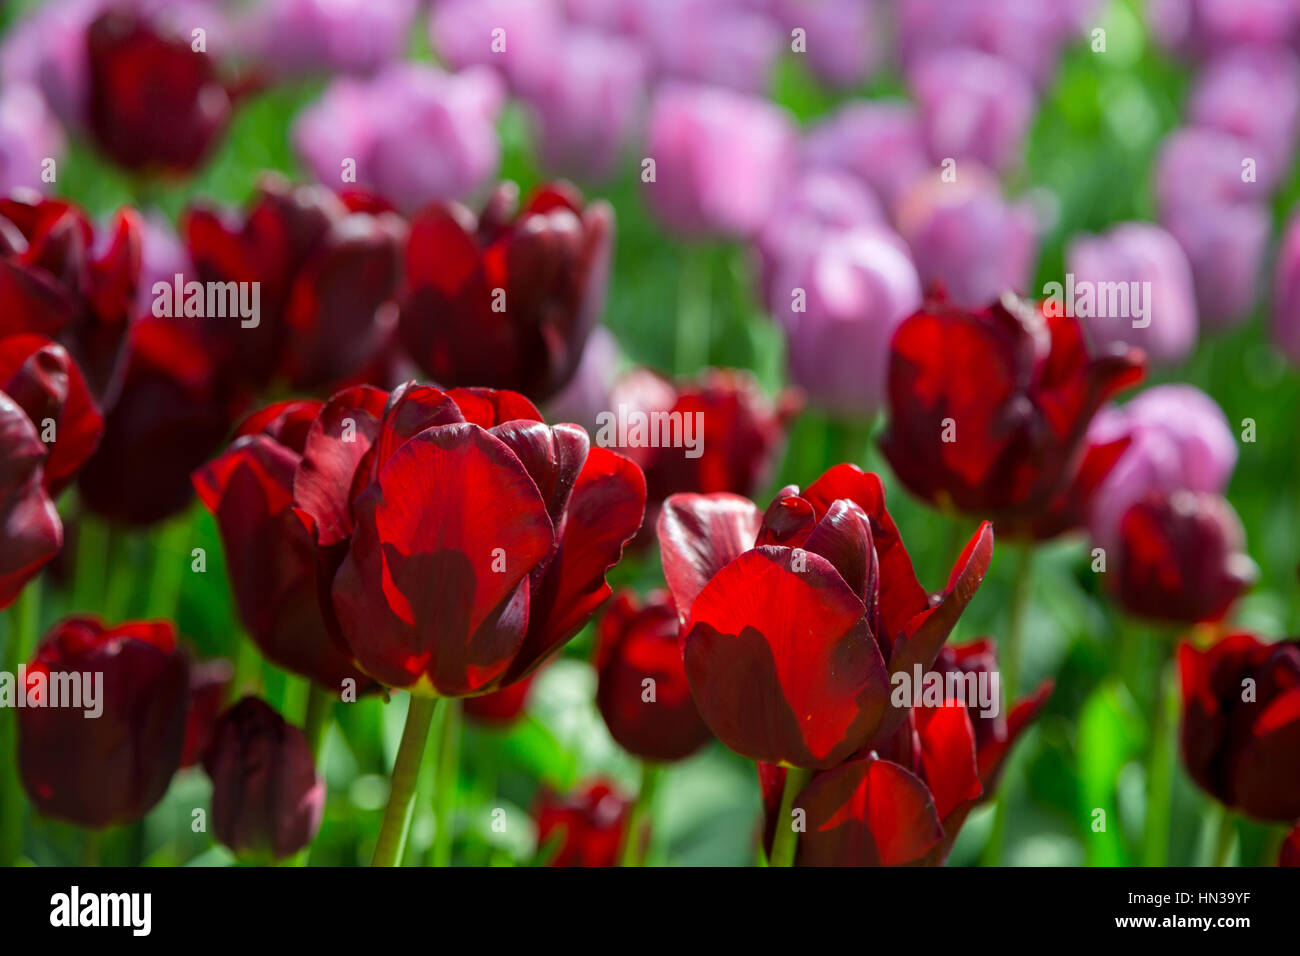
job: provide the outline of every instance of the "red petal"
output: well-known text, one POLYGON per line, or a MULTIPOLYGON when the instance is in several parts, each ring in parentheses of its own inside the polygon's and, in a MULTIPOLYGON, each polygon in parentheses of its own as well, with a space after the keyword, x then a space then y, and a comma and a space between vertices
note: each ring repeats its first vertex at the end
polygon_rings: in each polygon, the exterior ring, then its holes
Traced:
POLYGON ((665 501, 657 525, 657 530, 665 579, 683 622, 689 616, 694 600, 714 574, 739 555, 752 548, 763 517, 753 502, 740 496, 724 493, 705 495, 687 493, 672 495, 665 501))

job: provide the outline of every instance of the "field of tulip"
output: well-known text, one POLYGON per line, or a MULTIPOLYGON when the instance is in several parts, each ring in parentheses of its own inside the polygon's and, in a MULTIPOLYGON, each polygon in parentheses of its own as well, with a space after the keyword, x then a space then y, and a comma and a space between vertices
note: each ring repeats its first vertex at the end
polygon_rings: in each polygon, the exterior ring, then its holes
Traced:
POLYGON ((0 866, 1300 866, 1300 35, 1300 1, 1252 0, 15 0, 0 6, 0 866))

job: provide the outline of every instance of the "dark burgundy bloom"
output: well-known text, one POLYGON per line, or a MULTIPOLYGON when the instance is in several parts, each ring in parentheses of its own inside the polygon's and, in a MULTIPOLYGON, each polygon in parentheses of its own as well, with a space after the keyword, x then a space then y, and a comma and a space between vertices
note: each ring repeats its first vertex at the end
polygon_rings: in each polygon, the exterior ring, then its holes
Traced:
POLYGON ((599 629, 596 668, 599 677, 597 704, 613 738, 625 749, 644 760, 659 762, 678 761, 702 747, 713 736, 701 718, 692 697, 678 641, 678 621, 676 609, 665 592, 649 594, 643 605, 630 594, 617 595, 602 618, 599 629))
POLYGON ((297 390, 343 385, 356 377, 390 347, 396 331, 396 302, 405 226, 395 213, 373 212, 357 197, 358 210, 322 186, 293 186, 275 175, 263 176, 252 204, 241 218, 200 207, 189 209, 181 226, 192 262, 200 282, 260 283, 258 324, 246 328, 240 317, 204 317, 205 338, 225 372, 258 390, 279 375, 297 390))
POLYGON ((629 821, 631 802, 610 781, 598 780, 569 795, 561 796, 544 789, 534 810, 538 836, 538 847, 544 852, 554 847, 547 865, 562 867, 611 867, 617 864, 629 821))
POLYGON ((154 523, 185 508, 192 498, 190 474, 218 450, 245 402, 233 389, 186 320, 148 318, 139 323, 123 389, 107 420, 100 447, 81 474, 78 488, 91 510, 114 521, 135 525, 154 523))
POLYGON ((1288 823, 1300 819, 1300 641, 1289 640, 1268 644, 1247 633, 1233 633, 1203 651, 1186 642, 1177 651, 1183 702, 1181 740, 1183 760, 1191 778, 1223 804, 1257 818, 1288 823))
POLYGON ((185 173, 204 162, 231 115, 231 98, 218 77, 216 63, 208 53, 194 50, 191 38, 170 32, 160 24, 120 8, 102 13, 87 30, 89 102, 87 124, 99 147, 111 159, 128 170, 155 173, 185 173))
POLYGON ((256 697, 245 697, 219 717, 202 763, 212 782, 212 826, 217 839, 239 856, 279 860, 292 855, 309 845, 320 827, 325 801, 325 784, 316 771, 312 750, 301 730, 289 724, 272 708, 256 697))
POLYGON ((1284 840, 1279 852, 1278 866, 1287 867, 1300 867, 1300 824, 1289 832, 1284 840))
POLYGON ((384 684, 421 693, 463 698, 500 689, 528 675, 580 629, 612 591, 603 578, 641 522, 645 502, 644 478, 633 463, 607 450, 589 447, 588 434, 576 425, 547 426, 530 402, 517 393, 475 389, 442 390, 409 382, 390 394, 365 385, 348 389, 325 402, 307 430, 292 481, 293 509, 314 540, 325 623, 359 669, 384 684))
POLYGON ((265 657, 278 666, 313 680, 336 693, 345 679, 353 679, 360 689, 371 681, 353 667, 347 647, 332 637, 321 607, 316 546, 307 525, 294 508, 294 483, 309 431, 324 405, 318 401, 287 401, 262 410, 240 426, 236 440, 227 451, 195 472, 193 480, 200 499, 216 519, 241 622, 265 657))
POLYGON ((63 347, 36 335, 16 335, 0 338, 0 609, 10 604, 29 578, 58 553, 62 543, 62 527, 52 499, 68 483, 94 449, 104 425, 78 369, 63 347))
POLYGON ((406 286, 400 320, 400 339, 412 358, 433 380, 445 386, 484 386, 519 391, 538 403, 552 396, 570 380, 577 368, 588 337, 603 310, 612 246, 613 212, 605 201, 585 205, 581 194, 565 183, 544 185, 516 212, 516 188, 503 183, 478 218, 455 202, 430 205, 413 217, 406 253, 406 286))
POLYGON ((226 702, 234 673, 233 667, 229 661, 220 658, 201 662, 192 662, 190 670, 190 698, 181 763, 182 768, 193 766, 201 761, 211 739, 214 725, 226 702))
POLYGON ((489 727, 504 728, 514 723, 523 713, 536 671, 521 680, 494 692, 474 697, 464 698, 462 705, 465 716, 475 722, 489 727))
POLYGON ((1244 531, 1232 506, 1219 495, 1186 491, 1170 493, 1155 491, 1128 509, 1121 520, 1119 549, 1110 578, 1116 599, 1129 612, 1139 617, 1176 624, 1190 624, 1219 621, 1256 576, 1255 566, 1245 553, 1244 531))
POLYGON ((810 769, 831 769, 873 742, 891 740, 907 711, 889 706, 891 673, 929 668, 988 567, 993 548, 992 528, 985 522, 964 549, 942 594, 931 601, 916 579, 909 556, 886 508, 880 479, 850 464, 835 466, 802 493, 794 485, 782 490, 764 515, 749 500, 732 495, 672 495, 657 523, 665 576, 679 612, 685 665, 693 695, 705 722, 728 747, 752 759, 810 769))
POLYGON ((132 621, 108 629, 95 618, 72 617, 59 623, 47 634, 27 668, 29 706, 18 711, 19 761, 24 789, 40 813, 87 827, 99 828, 138 820, 161 799, 180 764, 185 733, 189 680, 187 659, 177 645, 174 627, 169 621, 132 621), (47 681, 56 674, 102 675, 101 715, 90 719, 83 708, 30 706, 37 673, 47 681))
POLYGON ((94 395, 103 408, 111 405, 125 368, 141 262, 142 226, 137 212, 126 207, 118 212, 110 228, 111 239, 101 243, 84 212, 68 202, 31 195, 0 199, 0 336, 34 332, 64 344, 84 372, 94 395))
POLYGON ((935 506, 989 519, 1012 535, 1024 536, 1026 524, 1044 517, 1074 480, 1081 464, 1086 430, 1094 414, 1109 397, 1141 380, 1143 353, 1121 345, 1090 356, 1079 324, 1074 318, 1047 315, 1042 307, 1008 296, 984 310, 969 312, 934 298, 899 326, 893 338, 888 380, 890 424, 880 444, 897 476, 913 493, 935 506))

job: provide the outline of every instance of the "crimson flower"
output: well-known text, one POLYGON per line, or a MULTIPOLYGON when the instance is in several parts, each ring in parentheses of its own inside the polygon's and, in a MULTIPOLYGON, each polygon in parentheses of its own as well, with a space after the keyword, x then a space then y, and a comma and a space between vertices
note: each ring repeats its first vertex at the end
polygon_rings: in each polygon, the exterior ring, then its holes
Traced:
POLYGON ((188 210, 180 227, 197 274, 200 282, 259 283, 259 313, 255 327, 240 318, 207 316, 202 321, 205 339, 225 373, 259 390, 278 375, 299 390, 342 385, 360 376, 390 348, 396 330, 396 302, 405 226, 396 214, 377 210, 370 197, 356 194, 345 200, 321 186, 291 185, 276 175, 263 176, 250 207, 240 218, 200 206, 188 210))
POLYGON ((1278 865, 1286 867, 1300 867, 1300 824, 1299 824, 1289 832, 1284 840, 1279 852, 1278 865))
POLYGON ((89 457, 99 439, 103 423, 80 372, 64 348, 37 335, 24 334, 0 338, 0 609, 8 605, 32 576, 59 552, 64 537, 53 499, 89 457))
POLYGON ((701 715, 714 734, 734 751, 760 761, 810 769, 831 769, 869 745, 892 738, 907 711, 889 706, 891 673, 929 667, 982 579, 992 555, 993 533, 987 522, 980 527, 959 558, 944 592, 931 602, 916 579, 909 556, 886 508, 880 479, 850 464, 835 466, 803 492, 792 486, 782 490, 764 515, 749 500, 732 495, 674 495, 666 502, 657 526, 665 576, 682 621, 681 639, 687 677, 701 715))
POLYGON ((28 706, 18 711, 19 763, 23 786, 40 813, 86 827, 99 828, 138 820, 161 799, 181 761, 188 704, 188 661, 177 645, 174 626, 168 621, 135 621, 108 628, 92 617, 73 617, 60 622, 47 634, 27 668, 29 704, 35 675, 75 674, 82 680, 102 674, 101 715, 88 718, 85 708, 28 706))
POLYGON ((526 677, 497 691, 465 699, 462 706, 466 717, 476 723, 495 728, 504 728, 514 723, 523 713, 536 671, 526 677))
POLYGON ((684 759, 712 738, 694 703, 678 643, 678 622, 676 609, 665 592, 654 592, 642 604, 629 594, 618 594, 604 614, 599 627, 596 667, 598 678, 597 703, 612 737, 625 749, 646 761, 667 762, 684 759))
POLYGON ((1082 461, 1085 432, 1095 412, 1115 393, 1138 382, 1144 371, 1141 351, 1120 345, 1090 356, 1076 319, 1049 315, 1041 307, 1009 296, 980 311, 964 311, 941 299, 932 299, 899 326, 893 338, 888 377, 890 424, 880 444, 895 473, 910 491, 933 505, 989 519, 1014 537, 1041 536, 1024 526, 1045 517, 1076 478, 1082 461))
POLYGON ((203 760, 204 768, 213 783, 212 820, 215 837, 239 856, 278 860, 291 856, 310 844, 320 827, 325 801, 325 784, 316 771, 314 757, 303 732, 287 723, 273 708, 255 697, 245 697, 219 717, 203 760))
POLYGON ((1269 644, 1248 633, 1232 633, 1203 651, 1186 642, 1179 647, 1178 660, 1183 700, 1181 746, 1184 763, 1192 779, 1221 803, 1256 818, 1291 823, 1300 817, 1300 641, 1290 640, 1269 644))
POLYGON ((181 762, 181 768, 193 766, 201 761, 211 739, 215 723, 225 704, 235 671, 229 661, 219 658, 207 661, 192 662, 190 670, 189 707, 186 720, 185 738, 181 762))
POLYGON ((115 215, 107 242, 99 240, 84 211, 65 201, 45 198, 32 194, 0 199, 0 336, 32 332, 58 341, 68 349, 88 379, 91 390, 102 407, 111 406, 125 368, 141 262, 142 225, 138 213, 126 207, 115 215))
POLYGON ((596 780, 572 794, 563 797, 543 789, 534 810, 539 848, 544 852, 552 850, 548 865, 560 867, 611 867, 616 865, 629 821, 631 801, 607 780, 596 780))
POLYGON ((172 33, 147 18, 125 10, 111 10, 100 15, 88 28, 88 127, 100 149, 114 162, 133 172, 187 173, 204 161, 227 124, 231 113, 231 99, 218 77, 215 63, 208 53, 194 50, 191 38, 172 33))
POLYGON ((1120 522, 1119 552, 1110 578, 1116 599, 1125 610, 1139 617, 1176 624, 1190 624, 1219 621, 1256 576, 1256 567, 1245 553, 1244 531, 1234 510, 1224 498, 1210 493, 1153 491, 1126 511, 1120 522))
POLYGON ((603 309, 612 246, 613 212, 605 201, 586 204, 578 191, 564 182, 543 186, 516 212, 516 187, 509 183, 500 186, 477 219, 467 208, 455 203, 434 203, 413 216, 406 252, 406 285, 401 312, 400 338, 408 353, 426 374, 444 386, 488 386, 519 391, 538 403, 552 396, 573 377, 587 340, 603 309))

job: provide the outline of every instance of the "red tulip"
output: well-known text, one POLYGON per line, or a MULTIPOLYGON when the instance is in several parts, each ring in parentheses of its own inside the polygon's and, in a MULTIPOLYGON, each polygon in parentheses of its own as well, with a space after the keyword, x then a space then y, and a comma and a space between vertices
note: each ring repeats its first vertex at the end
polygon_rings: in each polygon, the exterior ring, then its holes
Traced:
POLYGON ((1113 591, 1120 605, 1136 616, 1178 625, 1219 621, 1255 577, 1255 566, 1244 552, 1244 532, 1235 512, 1226 500, 1214 494, 1183 491, 1166 494, 1157 490, 1129 508, 1121 519, 1119 552, 1110 575, 1113 591))
POLYGON ((325 784, 317 774, 311 749, 300 729, 286 723, 277 712, 258 698, 246 697, 226 711, 216 723, 203 765, 212 782, 212 820, 215 837, 238 855, 261 859, 283 860, 310 845, 321 825, 325 798, 325 784))
POLYGON ((729 748, 756 760, 811 769, 831 769, 872 743, 891 739, 907 711, 889 706, 890 674, 928 668, 985 574, 992 552, 993 534, 987 523, 981 526, 960 557, 943 594, 931 602, 915 578, 911 562, 887 510, 879 478, 846 464, 831 469, 801 494, 795 486, 783 490, 764 515, 748 500, 728 494, 671 496, 657 524, 665 576, 681 617, 684 661, 693 695, 706 724, 729 748))
POLYGON ((57 340, 69 350, 86 375, 90 388, 103 408, 112 404, 124 373, 141 262, 141 220, 135 211, 126 207, 115 215, 108 243, 99 242, 85 213, 69 202, 31 195, 0 199, 0 337, 30 332, 57 340))
POLYGON ((189 702, 181 764, 182 768, 190 767, 200 762, 211 740, 214 726, 225 704, 235 670, 226 659, 214 659, 209 661, 193 662, 190 669, 189 702))
POLYGON ((477 220, 470 211, 456 203, 433 204, 414 216, 406 252, 406 287, 400 321, 400 339, 411 356, 430 377, 445 386, 486 386, 519 391, 534 401, 545 401, 573 377, 587 340, 603 309, 612 245, 613 213, 605 201, 585 205, 581 195, 566 183, 543 186, 516 214, 514 184, 501 185, 477 220))
POLYGON ((171 33, 149 20, 123 9, 103 13, 88 27, 88 126, 101 150, 116 163, 132 171, 172 173, 188 172, 205 160, 228 123, 231 111, 230 97, 217 76, 216 65, 208 53, 194 50, 190 37, 171 33))
POLYGON ((1289 832, 1280 848, 1278 865, 1285 867, 1300 867, 1300 824, 1289 832))
POLYGON ((489 727, 504 728, 514 723, 523 713, 536 671, 521 680, 497 691, 464 699, 462 705, 465 716, 472 721, 489 727))
POLYGON ((610 733, 622 747, 645 761, 667 762, 684 759, 712 738, 693 701, 678 642, 677 611, 666 594, 658 592, 649 595, 644 606, 628 593, 616 596, 600 622, 596 665, 599 680, 596 700, 610 733))
POLYGON ((898 327, 893 340, 889 371, 890 423, 880 445, 899 479, 915 494, 934 505, 992 520, 1015 536, 1024 536, 1026 524, 1043 518, 1075 479, 1081 463, 1085 433, 1093 414, 1116 392, 1141 380, 1142 352, 1119 345, 1090 356, 1080 326, 1073 318, 1048 316, 1041 307, 1008 296, 986 309, 968 313, 940 300, 931 300, 898 327))
POLYGON ((1178 658, 1183 704, 1181 742, 1184 763, 1192 779, 1221 803, 1257 818, 1289 823, 1300 818, 1300 641, 1290 640, 1267 644, 1248 633, 1233 633, 1203 651, 1186 642, 1179 647, 1178 658))
POLYGON ((315 541, 294 505, 294 483, 310 428, 324 405, 317 401, 288 401, 258 412, 238 429, 239 436, 227 451, 195 472, 193 480, 200 499, 216 520, 241 622, 265 657, 276 665, 313 680, 336 693, 345 679, 352 679, 359 688, 371 682, 352 666, 350 651, 332 635, 321 606, 315 541))
POLYGON ((389 348, 396 329, 396 295, 405 227, 396 214, 376 211, 365 196, 354 197, 355 209, 322 186, 292 186, 273 174, 261 179, 256 197, 242 220, 200 206, 189 209, 181 226, 196 273, 198 282, 260 282, 257 325, 246 327, 240 318, 207 317, 202 321, 206 339, 226 373, 259 390, 278 375, 296 389, 315 389, 351 381, 389 348))
POLYGON ((609 781, 596 780, 581 790, 567 796, 559 796, 544 790, 534 811, 538 834, 538 847, 544 851, 555 847, 547 865, 562 867, 611 867, 616 865, 629 821, 631 802, 609 781))
POLYGON ((58 623, 45 637, 27 668, 29 697, 34 675, 76 674, 102 676, 99 717, 89 717, 83 708, 28 706, 18 711, 19 762, 23 785, 39 812, 86 827, 99 828, 138 820, 161 799, 181 761, 188 705, 188 662, 177 646, 174 626, 168 621, 129 622, 108 629, 96 619, 73 617, 58 623))

